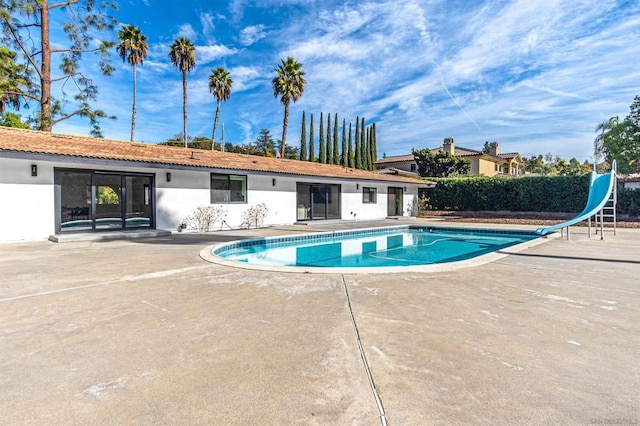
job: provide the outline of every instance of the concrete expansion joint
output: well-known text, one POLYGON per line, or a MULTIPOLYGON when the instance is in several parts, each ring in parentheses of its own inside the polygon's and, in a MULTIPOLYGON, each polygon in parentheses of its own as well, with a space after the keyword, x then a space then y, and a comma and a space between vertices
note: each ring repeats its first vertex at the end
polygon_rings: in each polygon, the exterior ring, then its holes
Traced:
POLYGON ((356 321, 353 312, 349 294, 344 274, 341 274, 342 282, 346 298, 346 302, 350 317, 357 345, 364 368, 378 409, 382 426, 386 426, 387 422, 383 404, 374 382, 367 358, 363 348, 356 321))

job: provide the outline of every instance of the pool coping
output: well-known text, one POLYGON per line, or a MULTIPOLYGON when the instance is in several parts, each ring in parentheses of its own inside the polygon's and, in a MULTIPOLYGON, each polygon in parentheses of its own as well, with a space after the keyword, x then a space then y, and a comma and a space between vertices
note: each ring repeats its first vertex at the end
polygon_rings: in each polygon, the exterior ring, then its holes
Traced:
MULTIPOLYGON (((253 264, 225 259, 213 254, 214 249, 244 240, 240 240, 210 245, 200 250, 199 255, 205 261, 219 265, 241 269, 271 272, 317 274, 384 274, 410 272, 432 273, 453 271, 455 270, 483 265, 535 246, 542 244, 552 239, 560 237, 558 232, 542 236, 499 250, 472 258, 453 262, 434 264, 385 267, 329 267, 289 266, 253 264)), ((400 225, 396 226, 385 226, 356 229, 363 232, 385 228, 404 228, 408 225, 400 225)), ((456 228, 449 226, 428 225, 434 229, 456 228)), ((327 234, 327 232, 310 232, 302 235, 314 235, 327 234)), ((283 236, 267 237, 266 239, 284 238, 283 236)), ((477 231, 485 231, 491 228, 485 229, 478 228, 477 231)), ((493 228, 503 231, 509 231, 509 229, 493 228)))

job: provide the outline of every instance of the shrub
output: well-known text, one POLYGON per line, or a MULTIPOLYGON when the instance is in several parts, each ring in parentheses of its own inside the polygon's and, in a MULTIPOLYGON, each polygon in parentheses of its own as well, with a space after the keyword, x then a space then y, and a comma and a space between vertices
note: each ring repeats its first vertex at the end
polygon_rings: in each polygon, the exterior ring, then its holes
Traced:
POLYGON ((195 208, 191 215, 188 216, 185 220, 189 229, 195 229, 200 232, 209 232, 215 223, 227 215, 227 211, 219 207, 209 205, 207 206, 202 205, 195 208))
POLYGON ((264 203, 260 203, 247 209, 242 215, 243 223, 242 221, 242 226, 248 229, 253 225, 256 228, 261 227, 268 213, 268 208, 264 203))
POLYGON ((640 216, 640 189, 631 189, 628 188, 624 189, 620 189, 617 195, 617 212, 621 214, 627 214, 631 216, 640 216))
MULTIPOLYGON (((544 212, 556 212, 577 213, 582 211, 587 202, 589 189, 589 175, 582 176, 550 176, 515 178, 498 178, 476 177, 445 179, 429 179, 437 182, 435 187, 420 191, 420 210, 483 211, 544 212)), ((640 216, 640 190, 620 189, 618 193, 617 213, 635 216, 640 216)))
POLYGON ((556 176, 548 177, 502 178, 474 177, 447 179, 437 179, 436 187, 423 191, 428 209, 441 210, 470 211, 526 211, 549 212, 578 212, 582 210, 588 197, 588 176, 556 176))

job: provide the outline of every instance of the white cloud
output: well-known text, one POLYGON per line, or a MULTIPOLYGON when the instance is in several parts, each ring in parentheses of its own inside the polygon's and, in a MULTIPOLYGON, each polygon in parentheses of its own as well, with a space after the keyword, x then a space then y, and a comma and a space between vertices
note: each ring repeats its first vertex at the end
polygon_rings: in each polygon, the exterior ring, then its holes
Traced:
POLYGON ((265 71, 255 67, 238 66, 240 67, 234 67, 229 70, 232 80, 233 78, 232 92, 240 92, 254 88, 259 84, 265 80, 265 71))
POLYGON ((243 17, 244 13, 244 4, 246 0, 231 0, 229 3, 229 11, 231 15, 233 21, 236 22, 240 21, 243 17))
POLYGON ((175 38, 179 38, 184 37, 192 40, 196 38, 197 37, 197 33, 196 32, 190 23, 186 23, 179 26, 178 31, 175 35, 175 38))
POLYGON ((211 13, 206 12, 200 14, 200 22, 202 27, 202 31, 204 35, 207 39, 210 39, 215 29, 215 25, 213 21, 215 19, 211 13))
POLYGON ((240 33, 240 43, 245 46, 248 46, 255 43, 265 37, 266 37, 266 33, 264 30, 265 26, 261 24, 256 25, 245 27, 240 33))
POLYGON ((212 61, 218 59, 222 57, 231 55, 235 54, 238 50, 222 45, 207 45, 203 46, 196 46, 196 64, 207 64, 212 61))

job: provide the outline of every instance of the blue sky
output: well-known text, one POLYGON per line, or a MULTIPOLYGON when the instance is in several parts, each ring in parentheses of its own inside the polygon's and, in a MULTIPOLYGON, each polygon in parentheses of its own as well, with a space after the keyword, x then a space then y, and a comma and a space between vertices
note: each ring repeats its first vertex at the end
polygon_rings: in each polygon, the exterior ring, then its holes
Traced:
MULTIPOLYGON (((273 95, 271 80, 278 62, 290 55, 303 64, 307 83, 302 99, 292 105, 287 142, 299 145, 301 112, 313 113, 317 122, 320 111, 355 121, 357 115, 377 124, 378 155, 408 154, 412 148, 438 147, 446 136, 453 136, 459 146, 480 150, 485 141, 499 140, 501 152, 519 152, 524 156, 549 153, 583 161, 591 158, 596 125, 614 115, 625 116, 635 95, 640 95, 640 4, 636 1, 590 0, 575 1, 385 0, 367 2, 296 0, 218 1, 120 0, 117 20, 138 26, 149 39, 149 57, 138 70, 138 106, 136 140, 155 144, 182 131, 182 77, 167 57, 172 40, 185 35, 196 44, 196 67, 188 76, 189 135, 211 137, 216 102, 206 86, 211 69, 221 65, 229 70, 234 81, 230 100, 222 103, 221 120, 225 126, 225 140, 236 144, 254 141, 262 127, 270 130, 276 139, 281 137, 283 107, 273 95)), ((101 91, 96 106, 119 118, 102 122, 104 137, 129 140, 131 112, 131 68, 114 54, 115 74, 106 79, 86 63, 85 71, 94 78, 101 91)), ((55 131, 88 135, 88 122, 75 120, 57 124, 55 131)))

